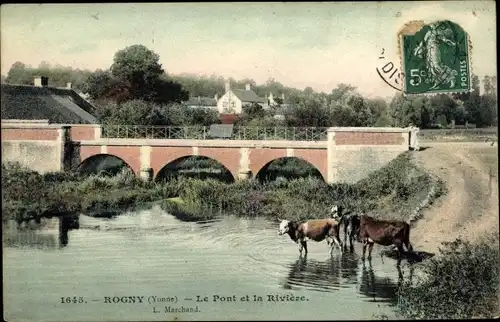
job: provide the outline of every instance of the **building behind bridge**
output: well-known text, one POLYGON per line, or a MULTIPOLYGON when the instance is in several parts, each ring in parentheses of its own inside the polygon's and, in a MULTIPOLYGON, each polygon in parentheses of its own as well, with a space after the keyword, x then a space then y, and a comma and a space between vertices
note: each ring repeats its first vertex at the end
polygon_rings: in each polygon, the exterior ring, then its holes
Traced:
POLYGON ((68 83, 66 87, 56 87, 48 86, 48 77, 36 76, 34 79, 34 85, 23 85, 1 84, 1 116, 2 122, 28 122, 41 121, 49 123, 68 124, 97 124, 99 120, 94 116, 96 111, 93 105, 72 89, 71 83, 68 83))

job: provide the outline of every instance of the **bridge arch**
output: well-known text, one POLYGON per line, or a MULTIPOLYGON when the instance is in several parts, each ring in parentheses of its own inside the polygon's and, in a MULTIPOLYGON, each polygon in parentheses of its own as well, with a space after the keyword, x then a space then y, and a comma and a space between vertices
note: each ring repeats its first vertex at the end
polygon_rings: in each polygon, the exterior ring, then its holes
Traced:
POLYGON ((101 173, 103 172, 108 174, 115 175, 123 170, 124 167, 131 171, 132 174, 136 174, 135 173, 134 169, 125 161, 121 158, 115 155, 109 154, 101 153, 90 156, 82 161, 80 163, 75 169, 77 172, 90 173, 101 173))
POLYGON ((237 177, 230 169, 217 159, 202 155, 186 155, 167 162, 167 163, 156 172, 154 180, 158 181, 178 176, 181 174, 192 178, 207 179, 211 178, 220 180, 229 183, 234 182, 237 177))
POLYGON ((315 165, 303 158, 294 156, 292 157, 282 157, 276 158, 268 162, 257 171, 255 178, 260 181, 270 181, 275 180, 279 177, 284 177, 288 179, 313 176, 326 182, 326 173, 324 173, 315 165))

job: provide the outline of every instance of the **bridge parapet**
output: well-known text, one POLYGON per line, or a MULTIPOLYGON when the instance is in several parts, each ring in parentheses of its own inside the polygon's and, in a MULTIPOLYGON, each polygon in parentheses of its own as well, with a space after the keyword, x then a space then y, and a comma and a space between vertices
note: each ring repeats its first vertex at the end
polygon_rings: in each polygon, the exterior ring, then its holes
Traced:
POLYGON ((102 138, 123 138, 134 139, 147 138, 151 139, 186 140, 212 140, 216 139, 237 140, 261 140, 265 141, 270 140, 295 141, 327 141, 328 127, 260 127, 234 126, 228 134, 226 130, 220 137, 212 131, 211 127, 205 126, 152 126, 130 125, 102 125, 102 138))

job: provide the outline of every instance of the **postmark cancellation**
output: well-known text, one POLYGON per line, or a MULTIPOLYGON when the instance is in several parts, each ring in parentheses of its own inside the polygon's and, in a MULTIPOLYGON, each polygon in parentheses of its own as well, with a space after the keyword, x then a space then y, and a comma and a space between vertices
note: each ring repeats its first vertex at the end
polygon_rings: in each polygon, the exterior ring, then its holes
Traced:
POLYGON ((404 95, 421 94, 456 93, 472 91, 471 70, 471 45, 469 36, 461 26, 448 20, 440 20, 429 23, 421 21, 412 21, 405 24, 398 33, 398 47, 401 64, 401 69, 403 76, 402 87, 404 95))

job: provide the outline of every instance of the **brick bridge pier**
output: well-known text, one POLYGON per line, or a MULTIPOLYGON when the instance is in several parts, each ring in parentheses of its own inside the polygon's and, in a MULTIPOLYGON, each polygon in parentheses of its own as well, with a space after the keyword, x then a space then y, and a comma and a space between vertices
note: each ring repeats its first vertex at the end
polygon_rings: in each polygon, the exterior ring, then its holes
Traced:
POLYGON ((139 176, 147 180, 155 179, 161 169, 170 163, 187 156, 204 156, 216 160, 229 170, 235 180, 254 177, 273 160, 285 157, 296 157, 306 161, 319 170, 326 182, 331 183, 345 182, 352 183, 366 177, 369 173, 382 167, 403 152, 409 149, 409 138, 410 132, 408 128, 391 128, 333 127, 325 129, 322 137, 315 138, 287 140, 271 137, 265 140, 241 139, 190 139, 168 138, 116 138, 102 135, 104 127, 100 125, 67 125, 59 124, 2 122, 2 161, 16 161, 34 170, 41 172, 74 170, 88 159, 104 155, 112 155, 121 159, 139 176))

